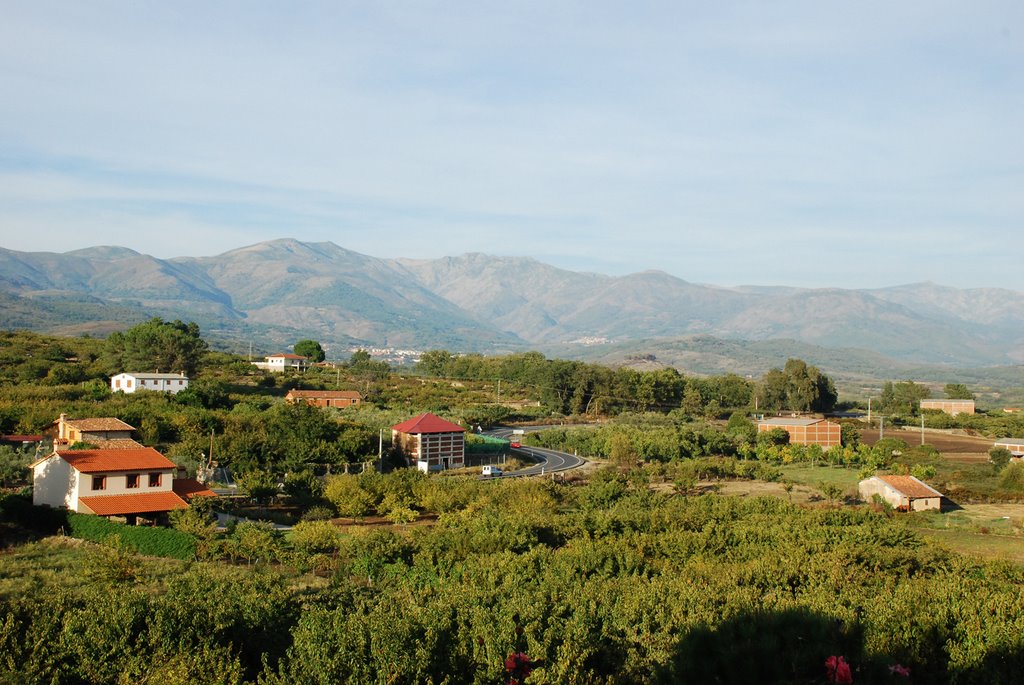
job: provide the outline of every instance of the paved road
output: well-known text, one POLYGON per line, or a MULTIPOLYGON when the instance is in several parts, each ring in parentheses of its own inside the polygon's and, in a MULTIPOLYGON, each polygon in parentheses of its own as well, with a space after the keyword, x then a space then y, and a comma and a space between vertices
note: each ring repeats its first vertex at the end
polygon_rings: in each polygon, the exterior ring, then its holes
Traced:
MULTIPOLYGON (((585 460, 574 455, 545 448, 525 446, 521 448, 513 448, 509 451, 531 458, 539 463, 529 467, 512 472, 505 473, 502 477, 517 477, 539 475, 569 470, 583 465, 585 460)), ((514 428, 497 428, 483 432, 484 435, 506 439, 511 439, 514 428)), ((527 433, 543 429, 547 426, 523 427, 522 429, 527 433)))

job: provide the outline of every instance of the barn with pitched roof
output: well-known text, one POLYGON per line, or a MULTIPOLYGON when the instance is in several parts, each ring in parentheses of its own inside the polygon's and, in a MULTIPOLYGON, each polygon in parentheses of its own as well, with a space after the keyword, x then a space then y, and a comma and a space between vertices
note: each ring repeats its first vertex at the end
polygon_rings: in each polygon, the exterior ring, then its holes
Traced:
POLYGON ((897 510, 906 511, 941 510, 941 503, 944 496, 938 491, 912 476, 894 475, 877 475, 859 482, 858 489, 861 499, 869 502, 876 493, 897 510))

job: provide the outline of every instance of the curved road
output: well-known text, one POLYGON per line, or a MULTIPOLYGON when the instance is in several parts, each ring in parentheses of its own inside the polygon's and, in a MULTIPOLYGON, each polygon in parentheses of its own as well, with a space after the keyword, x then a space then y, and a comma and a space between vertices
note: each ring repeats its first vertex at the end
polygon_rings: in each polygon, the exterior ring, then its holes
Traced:
MULTIPOLYGON (((512 472, 504 473, 501 477, 517 477, 541 475, 569 470, 583 465, 585 460, 574 455, 541 447, 524 447, 520 448, 512 448, 512 451, 529 457, 539 462, 533 466, 512 472)), ((482 432, 485 435, 510 440, 513 435, 513 428, 498 428, 482 432)), ((523 430, 527 432, 542 430, 547 426, 523 427, 523 430)))

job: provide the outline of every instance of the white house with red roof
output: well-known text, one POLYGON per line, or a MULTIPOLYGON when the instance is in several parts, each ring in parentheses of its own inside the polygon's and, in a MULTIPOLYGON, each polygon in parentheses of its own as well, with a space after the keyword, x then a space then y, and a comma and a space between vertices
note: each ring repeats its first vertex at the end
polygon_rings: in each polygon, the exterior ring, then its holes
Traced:
POLYGON ((307 357, 291 353, 279 353, 266 356, 264 362, 252 362, 252 364, 262 369, 273 372, 283 372, 287 370, 294 370, 301 371, 307 369, 309 360, 307 357))
POLYGON ((878 495, 896 509, 903 511, 941 510, 942 494, 915 477, 906 475, 877 475, 870 478, 860 481, 858 488, 860 498, 866 501, 870 501, 874 495, 878 495))
POLYGON ((177 466, 158 451, 150 447, 114 449, 72 449, 57 445, 52 454, 33 463, 33 503, 84 513, 106 516, 120 516, 132 520, 138 517, 156 520, 172 510, 188 508, 192 496, 215 496, 213 492, 193 479, 175 478, 177 466))
POLYGON ((409 460, 424 472, 464 467, 465 463, 465 428, 428 412, 391 427, 393 442, 409 460))

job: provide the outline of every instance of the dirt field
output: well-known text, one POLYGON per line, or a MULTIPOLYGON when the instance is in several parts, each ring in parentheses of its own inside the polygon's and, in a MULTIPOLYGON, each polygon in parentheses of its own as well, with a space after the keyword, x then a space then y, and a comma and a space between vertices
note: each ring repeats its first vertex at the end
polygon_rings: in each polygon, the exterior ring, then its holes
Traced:
MULTIPOLYGON (((961 431, 947 431, 924 429, 924 442, 935 447, 945 457, 952 460, 968 462, 989 461, 988 450, 993 446, 994 441, 988 438, 978 437, 965 434, 961 431)), ((910 446, 921 445, 921 429, 890 429, 886 428, 884 437, 901 439, 910 446)), ((872 445, 879 439, 879 430, 872 429, 861 431, 861 439, 865 444, 872 445)))

